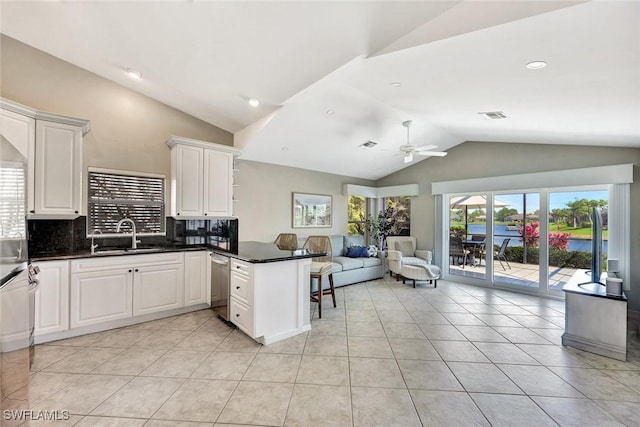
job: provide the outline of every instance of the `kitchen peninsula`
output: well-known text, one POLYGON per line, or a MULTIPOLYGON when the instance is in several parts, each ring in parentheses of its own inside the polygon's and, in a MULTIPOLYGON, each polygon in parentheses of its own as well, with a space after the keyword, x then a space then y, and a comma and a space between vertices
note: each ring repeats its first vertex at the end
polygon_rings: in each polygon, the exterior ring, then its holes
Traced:
POLYGON ((252 338, 264 344, 270 344, 310 330, 310 289, 309 284, 311 257, 315 256, 304 250, 291 251, 278 249, 274 244, 259 242, 239 242, 237 254, 228 254, 231 258, 229 312, 231 321, 252 338))

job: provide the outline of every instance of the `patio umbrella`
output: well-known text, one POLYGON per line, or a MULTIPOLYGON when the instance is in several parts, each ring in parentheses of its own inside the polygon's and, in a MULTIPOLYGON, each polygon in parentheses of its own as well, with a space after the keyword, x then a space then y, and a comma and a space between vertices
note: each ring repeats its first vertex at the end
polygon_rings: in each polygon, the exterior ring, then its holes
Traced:
MULTIPOLYGON (((465 208, 465 237, 468 233, 468 210, 471 206, 472 209, 485 209, 487 205, 487 200, 485 196, 481 195, 471 195, 467 196, 462 196, 454 197, 450 199, 450 204, 451 208, 465 208)), ((505 207, 509 205, 505 202, 494 199, 494 207, 505 207)))

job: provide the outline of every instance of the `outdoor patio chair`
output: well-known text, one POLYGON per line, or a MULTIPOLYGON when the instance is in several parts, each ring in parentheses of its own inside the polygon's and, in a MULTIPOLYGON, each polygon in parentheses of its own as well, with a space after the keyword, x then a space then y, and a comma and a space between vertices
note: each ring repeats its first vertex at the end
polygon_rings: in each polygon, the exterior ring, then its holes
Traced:
POLYGON ((495 258, 499 261, 504 271, 505 270, 506 270, 502 262, 503 261, 505 261, 510 270, 511 268, 506 257, 505 252, 510 240, 512 239, 508 238, 505 238, 502 243, 500 248, 499 251, 495 251, 494 254, 495 258))
POLYGON ((454 236, 450 236, 449 250, 449 254, 452 259, 452 264, 456 264, 456 259, 463 258, 462 267, 463 269, 467 261, 467 256, 469 255, 470 251, 464 248, 463 244, 462 239, 454 236))

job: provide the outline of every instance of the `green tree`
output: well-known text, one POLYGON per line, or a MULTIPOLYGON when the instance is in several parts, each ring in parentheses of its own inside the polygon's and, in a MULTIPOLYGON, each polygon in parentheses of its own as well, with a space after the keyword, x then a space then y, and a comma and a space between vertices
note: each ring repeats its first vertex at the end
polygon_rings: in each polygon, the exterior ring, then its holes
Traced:
POLYGON ((514 215, 518 213, 517 209, 513 208, 511 208, 503 207, 495 213, 495 220, 497 221, 504 222, 508 216, 514 215))
POLYGON ((348 234, 352 234, 365 235, 366 227, 366 198, 361 196, 350 196, 348 199, 348 206, 347 204, 348 212, 348 234))

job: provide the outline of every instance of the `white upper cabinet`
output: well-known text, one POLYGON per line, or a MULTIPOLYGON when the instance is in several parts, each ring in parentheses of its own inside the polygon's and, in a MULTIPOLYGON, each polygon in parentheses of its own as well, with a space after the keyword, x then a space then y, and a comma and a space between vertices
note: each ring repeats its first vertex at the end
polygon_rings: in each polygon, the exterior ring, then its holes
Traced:
POLYGON ((27 196, 27 208, 29 216, 44 218, 74 218, 83 214, 82 203, 82 146, 83 136, 90 131, 90 123, 86 120, 52 114, 38 111, 6 99, 0 99, 0 124, 2 136, 10 140, 27 159, 28 163, 27 196))
POLYGON ((204 219, 212 217, 233 217, 233 158, 242 152, 232 147, 180 137, 172 136, 166 142, 171 149, 171 216, 180 219, 204 219))
POLYGON ((82 191, 82 128, 65 124, 37 120, 36 125, 35 157, 34 162, 34 188, 33 197, 29 199, 29 212, 34 215, 67 216, 71 217, 80 215, 81 211, 82 191))

